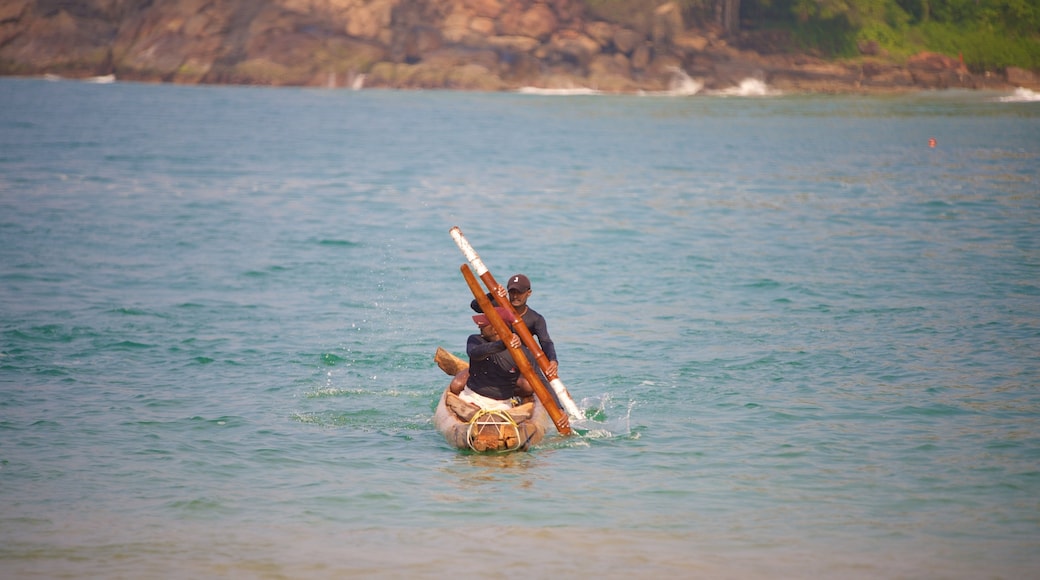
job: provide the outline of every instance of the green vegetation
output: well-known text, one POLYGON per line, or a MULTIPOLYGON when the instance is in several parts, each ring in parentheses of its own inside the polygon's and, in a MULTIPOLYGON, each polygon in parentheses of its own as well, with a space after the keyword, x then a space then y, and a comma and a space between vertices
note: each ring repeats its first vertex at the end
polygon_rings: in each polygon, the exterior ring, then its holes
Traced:
MULTIPOLYGON (((1000 70, 1010 66, 1040 70, 1040 3, 1036 0, 673 0, 683 9, 688 25, 721 25, 720 18, 728 9, 739 12, 739 31, 784 31, 791 40, 794 48, 836 58, 858 57, 863 46, 875 46, 878 52, 898 59, 923 51, 939 52, 952 56, 962 56, 966 65, 974 72, 1000 70)), ((629 23, 646 23, 655 7, 668 0, 584 0, 591 12, 611 20, 629 23)))

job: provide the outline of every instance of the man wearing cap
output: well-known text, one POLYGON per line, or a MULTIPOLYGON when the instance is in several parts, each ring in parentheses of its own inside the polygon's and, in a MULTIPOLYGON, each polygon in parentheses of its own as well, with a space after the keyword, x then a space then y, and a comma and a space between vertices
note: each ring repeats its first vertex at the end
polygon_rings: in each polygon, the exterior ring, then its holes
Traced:
MULTIPOLYGON (((484 314, 479 314, 472 317, 481 333, 468 336, 467 351, 470 363, 468 370, 460 372, 451 383, 450 390, 464 400, 475 404, 485 409, 506 409, 512 406, 511 399, 518 396, 523 397, 533 395, 533 389, 521 375, 504 341, 500 339, 497 332, 484 314)), ((527 350, 521 346, 521 342, 517 334, 511 334, 507 341, 510 347, 521 349, 534 365, 533 358, 527 350)), ((498 313, 506 323, 511 324, 515 321, 510 313, 505 307, 495 307, 498 313)))
MULTIPOLYGON (((506 285, 508 293, 508 298, 514 309, 521 318, 533 336, 537 337, 540 346, 549 362, 548 374, 555 374, 558 370, 557 356, 553 341, 548 332, 545 318, 526 304, 532 292, 530 280, 523 274, 518 273, 511 276, 506 285)), ((474 311, 481 312, 478 302, 474 299, 470 305, 474 311)), ((488 297, 493 301, 497 300, 497 296, 489 293, 488 297)))

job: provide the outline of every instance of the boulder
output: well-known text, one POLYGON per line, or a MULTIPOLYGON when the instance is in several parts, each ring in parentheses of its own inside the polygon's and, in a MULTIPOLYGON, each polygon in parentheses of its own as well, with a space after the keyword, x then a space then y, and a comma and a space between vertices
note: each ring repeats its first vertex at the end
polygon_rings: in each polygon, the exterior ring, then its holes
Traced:
POLYGON ((582 19, 584 10, 584 2, 581 0, 543 0, 554 12, 561 24, 566 24, 570 27, 578 29, 582 28, 580 20, 582 19))
POLYGON ((86 75, 109 74, 111 67, 111 53, 109 46, 118 29, 115 16, 96 10, 73 10, 62 7, 52 12, 43 13, 30 5, 38 2, 25 3, 16 1, 11 4, 3 3, 2 13, 18 20, 16 28, 10 19, 3 22, 3 36, 9 40, 0 47, 0 60, 6 72, 20 74, 27 72, 45 71, 82 76, 86 75))
POLYGON ((501 77, 514 87, 531 86, 535 85, 542 73, 542 63, 532 53, 503 53, 500 65, 501 77))
POLYGON ((600 21, 590 22, 585 24, 584 29, 585 34, 597 42, 601 48, 607 48, 613 44, 613 38, 617 27, 608 23, 600 21))
POLYGON ((653 53, 650 46, 642 44, 633 51, 631 57, 631 63, 633 68, 639 70, 643 70, 648 67, 653 57, 653 53))
POLYGON ((862 56, 879 56, 883 51, 876 40, 861 40, 857 42, 857 48, 862 56))
POLYGON ((618 76, 629 77, 631 74, 631 65, 627 57, 621 54, 598 54, 592 58, 588 66, 589 74, 590 78, 596 76, 602 77, 613 76, 618 76))
POLYGON ((31 7, 34 0, 8 0, 4 2, 0 2, 0 47, 5 45, 13 38, 19 35, 23 30, 23 25, 31 16, 31 7))
POLYGON ((470 10, 476 16, 492 19, 496 18, 503 12, 503 4, 501 0, 464 0, 461 4, 470 10))
POLYGON ((227 6, 209 5, 201 1, 189 0, 155 6, 126 20, 112 44, 114 72, 118 77, 163 80, 185 83, 200 82, 209 75, 216 62, 229 48, 222 35, 231 25, 233 13, 227 6))
POLYGON ((422 25, 412 27, 405 32, 403 38, 404 57, 407 62, 417 62, 423 59, 425 54, 438 50, 443 46, 443 38, 439 29, 435 27, 426 25, 422 25))
POLYGON ((455 67, 449 71, 446 83, 446 88, 479 91, 499 91, 507 88, 505 82, 490 70, 480 64, 467 64, 455 67))
POLYGON ((643 34, 627 28, 618 28, 613 37, 613 43, 619 52, 631 56, 634 50, 642 44, 647 39, 643 34))
POLYGON ((344 29, 348 35, 361 39, 372 40, 379 39, 381 34, 390 24, 393 4, 386 2, 374 2, 370 4, 363 4, 355 7, 351 10, 345 12, 346 25, 344 29))
POLYGON ((462 47, 444 47, 423 55, 422 62, 426 66, 445 69, 460 67, 470 64, 477 65, 489 71, 497 69, 499 62, 499 56, 494 50, 486 49, 478 49, 462 47))
POLYGON ((509 35, 525 36, 542 41, 546 40, 558 29, 558 21, 552 10, 544 4, 534 4, 528 9, 519 13, 515 12, 503 15, 499 33, 509 35))
POLYGON ((1007 82, 1017 87, 1026 88, 1040 88, 1040 76, 1028 70, 1016 67, 1007 67, 1006 72, 1007 82))
POLYGON ((442 24, 441 31, 442 36, 445 42, 450 43, 458 43, 463 41, 471 32, 470 23, 472 19, 471 15, 464 11, 456 11, 446 17, 442 24))
POLYGON ((472 19, 469 24, 469 30, 481 36, 493 36, 496 32, 496 24, 494 20, 490 18, 477 16, 472 19))
POLYGON ((912 70, 928 73, 937 73, 947 71, 956 71, 964 66, 958 60, 946 55, 930 52, 923 52, 911 56, 907 61, 907 67, 912 70))
POLYGON ((549 51, 561 56, 563 60, 568 60, 582 67, 587 66, 592 57, 600 52, 600 45, 593 39, 579 32, 572 30, 564 30, 555 34, 547 46, 549 51))
POLYGON ((651 37, 656 45, 669 46, 675 38, 682 34, 685 28, 682 15, 682 11, 679 5, 674 2, 668 2, 659 6, 654 10, 651 31, 651 37))
POLYGON ((542 44, 538 40, 524 36, 495 36, 487 39, 487 44, 492 47, 499 49, 505 52, 522 53, 530 53, 542 44))
POLYGON ((709 41, 706 37, 685 33, 677 36, 672 39, 672 46, 683 53, 687 54, 703 52, 709 46, 709 41))

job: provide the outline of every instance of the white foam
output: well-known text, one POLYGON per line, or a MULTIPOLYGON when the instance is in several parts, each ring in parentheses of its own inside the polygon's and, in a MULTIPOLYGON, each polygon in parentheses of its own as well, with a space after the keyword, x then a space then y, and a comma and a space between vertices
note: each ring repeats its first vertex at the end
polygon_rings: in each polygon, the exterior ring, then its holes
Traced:
POLYGON ((1040 101, 1040 94, 1031 90, 1019 87, 1009 96, 999 98, 999 102, 1035 102, 1040 101))
POLYGON ((769 88, 764 81, 754 78, 746 78, 740 82, 738 86, 720 90, 712 93, 716 95, 725 96, 755 97, 774 96, 780 95, 782 92, 769 88))
POLYGON ((678 67, 672 68, 673 76, 670 82, 670 86, 669 93, 677 96, 690 96, 695 95, 703 89, 703 82, 692 78, 685 71, 678 67))
POLYGON ((95 76, 84 79, 85 82, 96 84, 110 84, 115 82, 116 78, 114 74, 108 74, 110 75, 95 76))
POLYGON ((596 95, 603 93, 597 90, 586 88, 578 88, 556 89, 542 88, 529 86, 527 87, 522 87, 516 92, 523 94, 562 96, 581 95, 596 95))

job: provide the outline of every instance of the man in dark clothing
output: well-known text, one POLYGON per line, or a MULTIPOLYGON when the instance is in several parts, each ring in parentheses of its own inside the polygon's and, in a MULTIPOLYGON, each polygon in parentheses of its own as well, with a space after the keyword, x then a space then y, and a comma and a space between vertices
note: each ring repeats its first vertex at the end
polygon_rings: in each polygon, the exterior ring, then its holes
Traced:
MULTIPOLYGON (((530 281, 527 276, 520 274, 513 274, 507 283, 508 299, 533 336, 537 338, 541 348, 549 362, 548 375, 555 374, 558 370, 558 360, 553 341, 548 332, 545 318, 526 304, 532 292, 530 281)), ((480 307, 477 301, 473 300, 470 307, 475 311, 480 312, 480 307)), ((499 297, 489 294, 489 298, 496 302, 499 297)))
MULTIPOLYGON (((462 398, 483 408, 493 408, 498 403, 504 403, 516 396, 523 397, 533 394, 533 389, 521 375, 504 341, 499 338, 498 333, 482 313, 473 317, 474 322, 480 327, 480 333, 469 336, 467 343, 467 352, 470 364, 467 371, 460 372, 452 382, 450 390, 462 398)), ((520 348, 533 364, 533 358, 527 350, 521 346, 521 342, 517 334, 511 334, 507 340, 510 347, 520 348)), ((504 321, 511 323, 513 319, 510 312, 503 307, 495 308, 504 321)))

